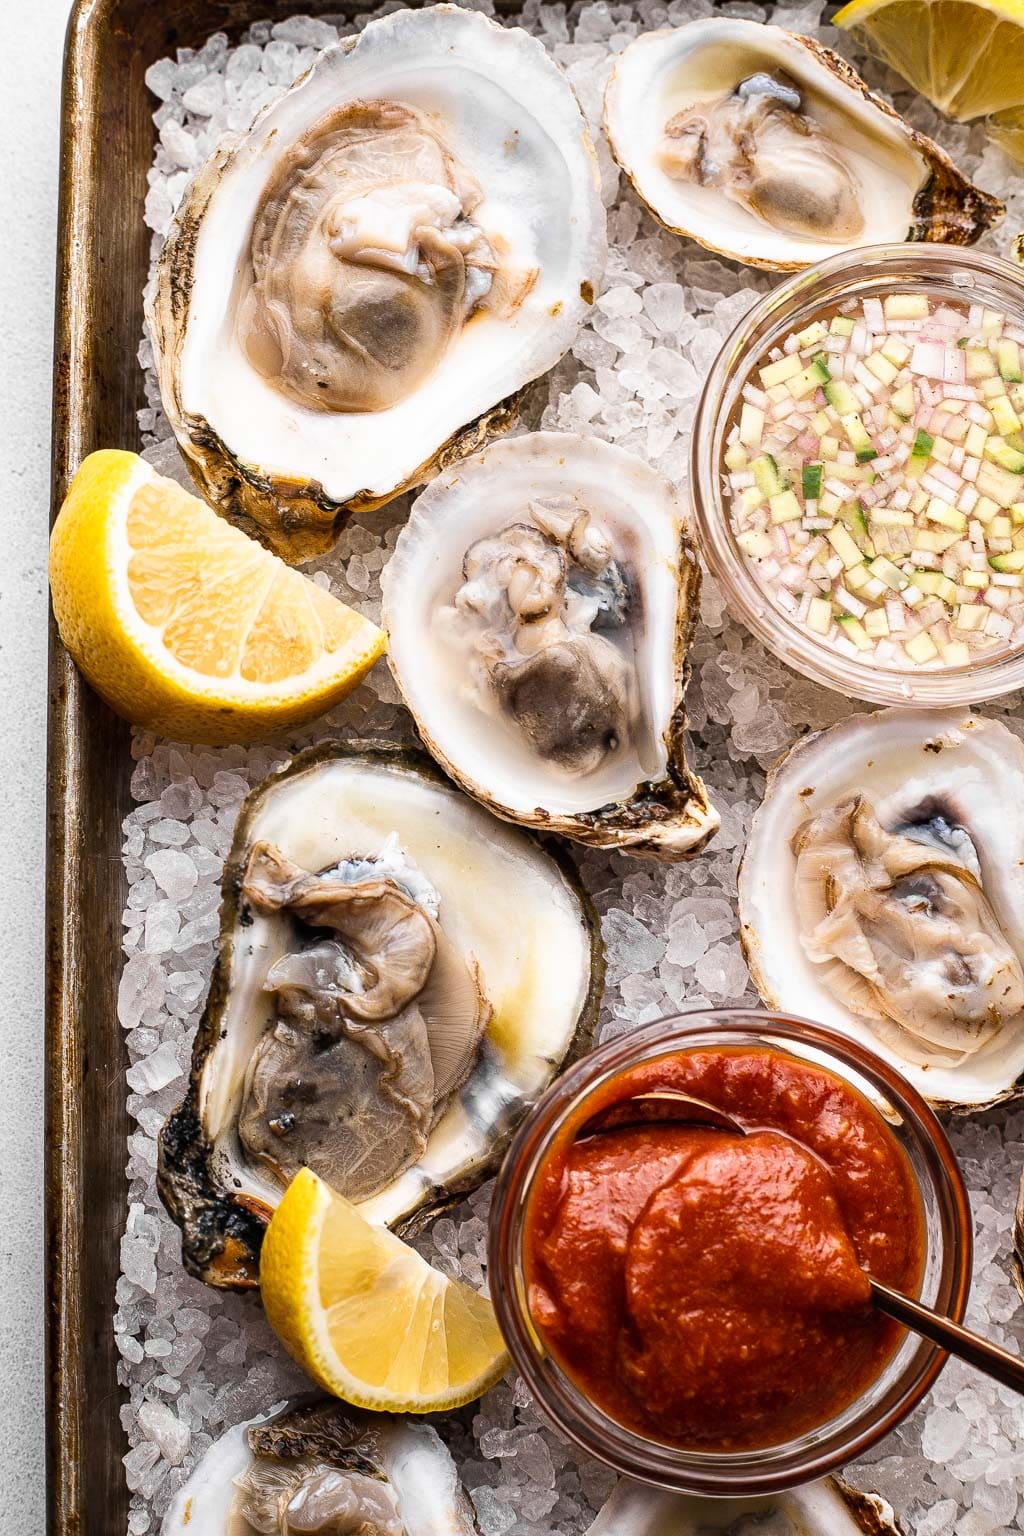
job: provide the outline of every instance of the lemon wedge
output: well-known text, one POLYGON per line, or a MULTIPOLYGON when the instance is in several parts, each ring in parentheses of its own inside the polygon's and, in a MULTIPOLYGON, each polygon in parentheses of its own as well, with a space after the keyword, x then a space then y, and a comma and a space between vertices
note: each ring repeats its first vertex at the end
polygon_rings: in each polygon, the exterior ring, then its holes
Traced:
POLYGON ((381 1411, 423 1413, 455 1408, 478 1397, 504 1373, 509 1362, 490 1302, 470 1287, 446 1277, 388 1229, 372 1225, 308 1168, 294 1177, 268 1226, 260 1257, 260 1287, 268 1320, 290 1353, 323 1389, 361 1407, 381 1411))
POLYGON ((228 524, 203 503, 131 452, 99 451, 86 458, 75 476, 51 534, 49 571, 53 605, 61 638, 85 677, 112 708, 136 724, 191 742, 242 742, 303 723, 323 713, 351 690, 383 652, 386 637, 377 627, 228 524))
POLYGON ((1007 110, 989 117, 986 122, 985 126, 988 137, 1001 147, 1011 158, 1024 165, 1024 106, 1007 110))
POLYGON ((1024 104, 1024 0, 852 0, 835 15, 834 24, 857 33, 878 57, 893 68, 938 109, 960 121, 1024 104))

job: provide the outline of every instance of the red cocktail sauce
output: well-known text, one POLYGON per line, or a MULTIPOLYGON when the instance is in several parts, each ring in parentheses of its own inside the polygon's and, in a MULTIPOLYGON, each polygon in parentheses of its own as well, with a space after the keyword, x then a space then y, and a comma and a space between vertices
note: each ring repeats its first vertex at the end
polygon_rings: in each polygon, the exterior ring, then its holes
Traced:
POLYGON ((640 1434, 687 1449, 734 1451, 775 1446, 822 1425, 860 1396, 894 1354, 903 1330, 870 1308, 865 1269, 885 1283, 916 1294, 925 1257, 923 1211, 909 1161, 880 1115, 846 1082, 824 1068, 761 1048, 706 1048, 664 1057, 626 1072, 596 1094, 562 1128, 533 1184, 526 1209, 525 1264, 531 1315, 547 1347, 578 1388, 604 1412, 640 1434), (581 1122, 606 1105, 659 1086, 680 1088, 724 1109, 752 1131, 747 1137, 659 1122, 576 1141, 581 1122))

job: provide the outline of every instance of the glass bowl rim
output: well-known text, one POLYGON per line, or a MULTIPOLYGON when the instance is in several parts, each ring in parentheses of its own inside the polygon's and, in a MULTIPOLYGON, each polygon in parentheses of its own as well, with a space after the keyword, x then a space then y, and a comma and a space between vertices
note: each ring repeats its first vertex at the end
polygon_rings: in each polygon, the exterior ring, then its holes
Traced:
POLYGON ((911 671, 846 656, 822 642, 782 611, 763 590, 737 546, 721 491, 717 439, 724 428, 726 396, 736 379, 745 379, 756 360, 826 298, 817 294, 847 272, 847 281, 827 298, 833 304, 878 290, 887 280, 925 287, 956 286, 956 268, 1020 289, 1017 316, 1024 326, 1024 269, 993 253, 933 242, 907 242, 870 245, 836 253, 791 274, 761 297, 733 327, 717 353, 697 402, 691 439, 689 493, 698 546, 731 611, 758 640, 790 668, 824 687, 872 703, 918 707, 961 707, 998 697, 1024 687, 1024 638, 1010 650, 960 666, 911 671), (752 359, 751 348, 762 324, 767 327, 752 359), (772 322, 771 316, 793 304, 793 310, 772 322))
POLYGON ((949 1357, 923 1340, 889 1389, 875 1416, 856 1433, 838 1434, 807 1450, 787 1469, 776 1466, 799 1440, 756 1452, 694 1453, 648 1439, 618 1424, 588 1400, 550 1355, 542 1358, 531 1341, 531 1330, 515 1281, 527 1196, 541 1159, 570 1110, 611 1073, 627 1069, 651 1047, 686 1048, 687 1038, 719 1030, 726 1046, 731 1036, 775 1034, 786 1043, 824 1052, 829 1070, 849 1069, 896 1105, 923 1156, 925 1174, 913 1170, 920 1189, 931 1189, 939 1214, 939 1285, 948 1292, 944 1311, 957 1322, 964 1318, 972 1278, 973 1226, 967 1186, 937 1114, 895 1067, 840 1032, 784 1011, 741 1007, 696 1007, 665 1016, 618 1036, 579 1059, 547 1089, 518 1128, 497 1175, 489 1226, 488 1271, 492 1301, 511 1356, 546 1420, 581 1449, 622 1474, 655 1486, 693 1495, 727 1496, 772 1494, 826 1476, 865 1453, 912 1412, 925 1397, 949 1357), (559 1390, 555 1407, 546 1370, 559 1390), (632 1451, 620 1449, 620 1438, 632 1451))

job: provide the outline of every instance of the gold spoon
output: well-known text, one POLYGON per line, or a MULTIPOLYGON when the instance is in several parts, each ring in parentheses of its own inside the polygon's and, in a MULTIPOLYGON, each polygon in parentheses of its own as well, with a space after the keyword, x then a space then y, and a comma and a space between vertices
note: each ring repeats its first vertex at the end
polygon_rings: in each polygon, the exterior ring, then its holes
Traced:
MULTIPOLYGON (((1024 1361, 914 1299, 868 1276, 874 1306, 909 1329, 1024 1396, 1024 1361)), ((736 1119, 713 1104, 677 1090, 663 1089, 643 1093, 599 1111, 583 1123, 578 1139, 661 1122, 688 1124, 744 1136, 748 1130, 736 1119)))

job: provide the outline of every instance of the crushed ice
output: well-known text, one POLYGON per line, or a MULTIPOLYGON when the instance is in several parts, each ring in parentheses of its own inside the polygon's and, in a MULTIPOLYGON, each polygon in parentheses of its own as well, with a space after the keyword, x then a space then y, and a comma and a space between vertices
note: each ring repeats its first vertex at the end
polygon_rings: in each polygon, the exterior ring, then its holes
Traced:
MULTIPOLYGON (((197 1460, 222 1430, 308 1383, 279 1350, 255 1300, 214 1292, 183 1273, 177 1232, 155 1193, 156 1133, 184 1091, 191 1043, 213 962, 221 869, 242 797, 287 754, 283 747, 189 749, 136 733, 132 787, 137 806, 124 825, 128 887, 119 1014, 129 1049, 129 1203, 114 1321, 124 1389, 131 1536, 158 1531, 163 1509, 197 1460)), ((831 724, 856 706, 792 675, 729 619, 711 581, 705 583, 689 700, 695 761, 722 813, 722 828, 707 854, 690 865, 663 868, 591 851, 576 851, 582 875, 602 914, 610 968, 601 1031, 606 1038, 685 1005, 753 1001, 736 935, 735 872, 769 764, 805 730, 831 724)), ((702 378, 726 334, 773 278, 722 261, 659 230, 623 185, 596 130, 612 248, 606 286, 569 356, 530 392, 525 424, 593 433, 641 454, 674 480, 684 479, 690 428, 702 378)), ((955 1363, 946 1368, 926 1404, 851 1474, 890 1498, 912 1536, 1013 1536, 1024 1508, 1024 1411, 1019 1398, 955 1363)), ((232 49, 222 35, 147 72, 160 137, 145 206, 155 256, 189 175, 226 132, 241 129, 348 27, 300 17, 257 25, 232 49)), ((510 1379, 443 1425, 486 1536, 570 1536, 585 1529, 615 1482, 606 1469, 581 1457, 542 1424, 521 1382, 510 1379)), ((978 1241, 970 1321, 998 1341, 1024 1348, 1021 1310, 1009 1277, 1011 1211, 1024 1157, 1024 1112, 997 1111, 953 1126, 953 1139, 972 1193, 978 1241)), ((887 72, 859 57, 849 38, 819 24, 825 6, 816 1, 774 7, 773 21, 820 36, 862 68, 916 126, 938 138, 968 174, 1010 202, 1008 219, 984 244, 1001 251, 1024 224, 1024 178, 976 126, 950 125, 887 72)), ((606 68, 640 28, 640 5, 545 5, 529 0, 522 17, 564 67, 597 131, 606 68)), ((380 617, 379 575, 408 506, 403 499, 352 524, 315 577, 369 617, 380 617)), ((413 729, 382 663, 361 689, 315 729, 315 736, 374 736, 412 742, 413 729)), ((421 1250, 448 1274, 484 1282, 487 1185, 420 1239, 421 1250)), ((175 463, 145 341, 140 350, 148 401, 139 421, 151 457, 164 469, 175 463)), ((644 4, 643 25, 678 24, 713 11, 709 0, 644 4)), ((768 20, 766 7, 743 3, 716 6, 717 12, 768 20)))

